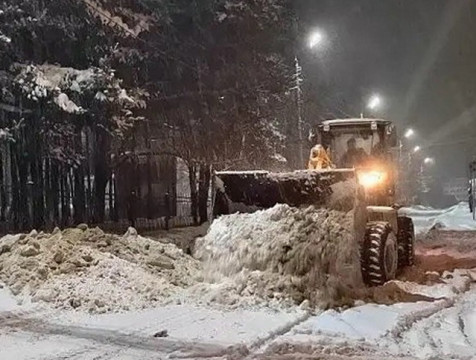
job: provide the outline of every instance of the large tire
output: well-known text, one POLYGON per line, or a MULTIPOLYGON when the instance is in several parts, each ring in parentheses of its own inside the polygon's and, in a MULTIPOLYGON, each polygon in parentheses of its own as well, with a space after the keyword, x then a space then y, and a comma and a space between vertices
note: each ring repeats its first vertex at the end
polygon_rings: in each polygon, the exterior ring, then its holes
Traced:
POLYGON ((398 266, 400 270, 407 266, 412 266, 415 262, 415 240, 414 225, 412 219, 403 215, 402 217, 398 217, 398 266))
POLYGON ((395 278, 398 265, 398 258, 397 239, 389 223, 385 222, 374 222, 368 223, 361 255, 362 274, 364 282, 368 285, 373 286, 383 285, 386 282, 395 278))

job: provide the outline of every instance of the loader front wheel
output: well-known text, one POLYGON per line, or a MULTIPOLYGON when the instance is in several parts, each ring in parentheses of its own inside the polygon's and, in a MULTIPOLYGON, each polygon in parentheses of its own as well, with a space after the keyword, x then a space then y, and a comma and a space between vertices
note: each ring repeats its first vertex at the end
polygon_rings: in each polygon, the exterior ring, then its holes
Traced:
POLYGON ((397 239, 389 223, 385 222, 372 222, 367 225, 365 237, 361 254, 362 274, 364 282, 368 285, 373 286, 383 285, 386 282, 394 279, 396 275, 398 262, 398 256, 397 239))
POLYGON ((411 218, 404 216, 400 216, 402 217, 398 217, 398 265, 399 269, 403 269, 405 267, 414 265, 415 261, 415 241, 414 226, 413 222, 411 218))

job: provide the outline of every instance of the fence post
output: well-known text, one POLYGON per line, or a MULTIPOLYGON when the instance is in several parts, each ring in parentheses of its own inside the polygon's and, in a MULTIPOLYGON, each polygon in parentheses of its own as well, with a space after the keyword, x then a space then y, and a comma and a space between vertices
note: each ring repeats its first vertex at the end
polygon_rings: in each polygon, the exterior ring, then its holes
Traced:
POLYGON ((168 191, 167 191, 164 196, 165 207, 166 211, 165 222, 165 230, 169 230, 170 211, 170 196, 168 191))

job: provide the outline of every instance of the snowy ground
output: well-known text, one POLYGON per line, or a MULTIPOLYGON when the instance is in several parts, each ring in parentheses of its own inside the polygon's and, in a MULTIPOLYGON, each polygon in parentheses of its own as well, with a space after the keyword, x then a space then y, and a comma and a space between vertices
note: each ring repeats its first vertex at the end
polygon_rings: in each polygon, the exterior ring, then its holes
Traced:
MULTIPOLYGON (((441 271, 436 280, 428 284, 399 280, 394 284, 410 293, 428 296, 435 301, 398 303, 389 305, 364 304, 341 311, 330 310, 317 314, 309 314, 297 308, 286 312, 257 310, 223 311, 188 305, 170 305, 150 310, 111 314, 91 315, 79 312, 56 310, 32 304, 19 305, 9 291, 0 284, 0 360, 79 359, 154 359, 175 358, 198 359, 410 359, 476 359, 476 270, 455 268, 470 268, 471 262, 461 260, 466 254, 455 255, 451 271, 441 271)), ((420 207, 406 210, 415 220, 419 229, 430 229, 437 221, 453 231, 476 229, 467 210, 462 204, 447 210, 425 209, 420 207)), ((421 247, 419 255, 422 270, 430 271, 438 254, 421 247)), ((476 240, 466 233, 465 241, 476 240)), ((440 254, 448 252, 439 248, 440 254)))
POLYGON ((435 209, 422 206, 417 206, 410 208, 405 208, 401 210, 413 219, 416 233, 424 233, 433 228, 458 231, 472 230, 476 230, 476 221, 474 221, 472 215, 469 211, 468 203, 462 202, 447 209, 435 209))

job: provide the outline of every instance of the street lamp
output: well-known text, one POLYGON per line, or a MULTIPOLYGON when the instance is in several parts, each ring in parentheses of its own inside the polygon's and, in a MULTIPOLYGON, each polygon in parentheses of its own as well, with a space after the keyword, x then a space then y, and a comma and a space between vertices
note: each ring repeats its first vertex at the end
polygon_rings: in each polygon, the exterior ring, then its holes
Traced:
POLYGON ((424 160, 424 164, 429 165, 433 165, 435 162, 434 158, 428 157, 427 156, 424 160))
POLYGON ((414 147, 413 152, 416 153, 420 151, 421 149, 421 147, 417 145, 417 146, 414 147))
MULTIPOLYGON (((379 109, 381 107, 382 103, 382 99, 379 95, 375 94, 369 98, 369 99, 366 105, 366 108, 370 111, 375 111, 379 109)), ((364 118, 364 110, 362 107, 361 118, 364 118)))
POLYGON ((309 36, 308 42, 308 46, 310 49, 314 49, 314 48, 322 43, 324 39, 324 36, 322 32, 318 30, 314 30, 309 36))
MULTIPOLYGON (((297 54, 295 60, 295 87, 292 89, 296 90, 297 114, 297 123, 299 142, 299 161, 300 163, 299 168, 305 165, 304 157, 303 140, 303 130, 302 107, 302 93, 301 86, 303 81, 302 76, 302 68, 299 61, 297 54)), ((325 38, 323 33, 319 30, 315 30, 309 34, 308 39, 307 45, 309 49, 314 49, 320 45, 321 45, 325 38)))
POLYGON ((414 136, 415 135, 415 131, 414 130, 410 128, 409 130, 408 128, 404 135, 406 139, 407 138, 408 139, 414 136))
POLYGON ((370 110, 374 110, 378 109, 381 105, 382 104, 382 100, 380 96, 376 95, 373 95, 369 100, 367 107, 370 110))

